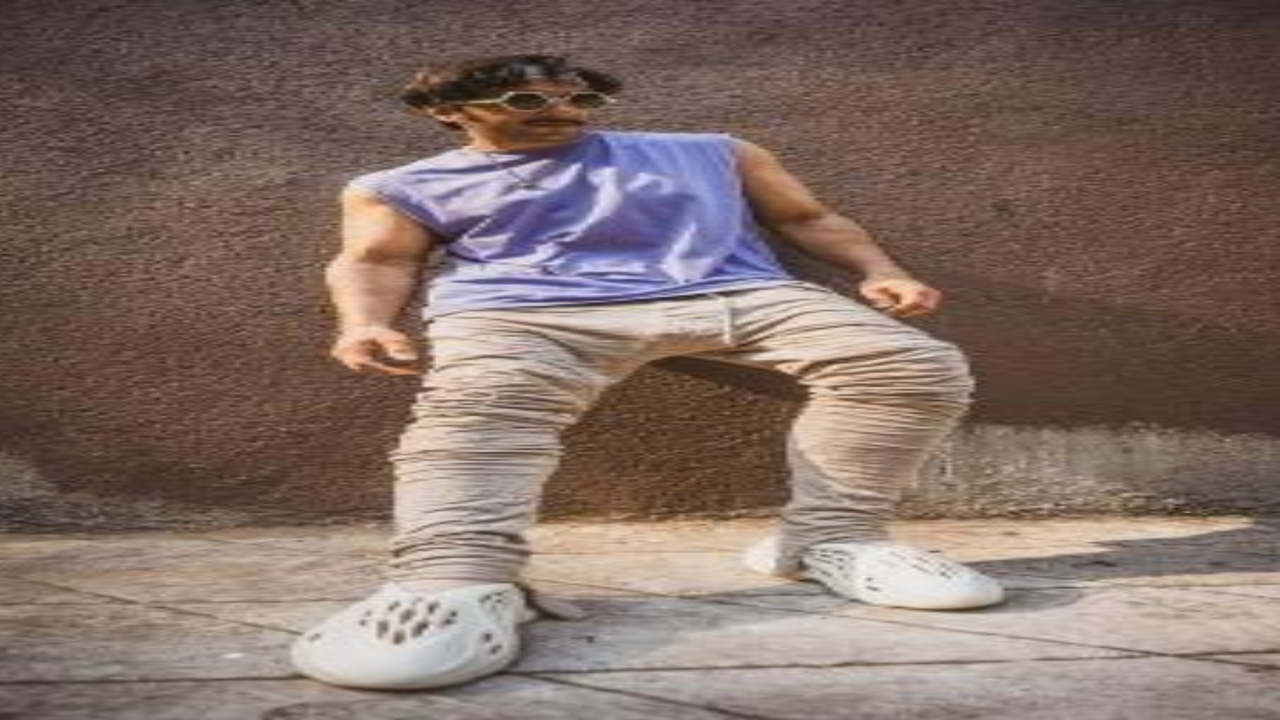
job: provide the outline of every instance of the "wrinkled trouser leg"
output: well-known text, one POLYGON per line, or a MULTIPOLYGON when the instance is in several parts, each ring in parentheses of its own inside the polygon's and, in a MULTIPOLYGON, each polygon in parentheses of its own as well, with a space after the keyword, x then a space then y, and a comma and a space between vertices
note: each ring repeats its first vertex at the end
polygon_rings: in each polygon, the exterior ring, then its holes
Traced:
POLYGON ((698 354, 694 357, 780 370, 797 378, 809 390, 808 398, 793 423, 786 440, 793 495, 781 514, 779 571, 791 575, 799 570, 798 559, 806 548, 820 542, 888 539, 887 528, 903 490, 915 481, 929 457, 966 414, 974 386, 966 358, 957 347, 851 299, 818 286, 788 287, 757 293, 740 301, 735 319, 736 348, 698 354))
POLYGON ((516 582, 529 553, 523 532, 533 523, 545 481, 560 463, 563 430, 577 421, 608 387, 627 376, 644 361, 640 340, 628 335, 626 322, 618 330, 600 309, 538 309, 537 314, 512 310, 464 312, 437 318, 427 329, 432 365, 413 408, 413 417, 391 456, 395 473, 395 532, 387 565, 389 579, 410 585, 443 581, 516 582))

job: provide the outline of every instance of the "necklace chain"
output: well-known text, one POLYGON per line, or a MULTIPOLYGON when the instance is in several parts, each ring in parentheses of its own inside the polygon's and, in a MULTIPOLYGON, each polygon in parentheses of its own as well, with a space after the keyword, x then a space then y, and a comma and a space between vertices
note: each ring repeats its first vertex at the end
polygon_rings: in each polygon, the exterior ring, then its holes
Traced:
POLYGON ((491 151, 476 148, 486 157, 491 166, 504 172, 516 181, 511 189, 544 189, 537 181, 545 179, 545 175, 549 174, 548 168, 554 171, 555 161, 549 158, 546 165, 530 175, 526 176, 516 172, 511 168, 504 164, 500 158, 496 158, 491 151))
MULTIPOLYGON (((544 189, 536 183, 538 179, 536 175, 527 176, 523 176, 517 173, 512 169, 501 163, 501 161, 494 158, 493 154, 488 151, 480 151, 488 158, 491 165, 501 170, 515 179, 514 189, 544 189)), ((552 166, 549 162, 547 167, 552 166)))

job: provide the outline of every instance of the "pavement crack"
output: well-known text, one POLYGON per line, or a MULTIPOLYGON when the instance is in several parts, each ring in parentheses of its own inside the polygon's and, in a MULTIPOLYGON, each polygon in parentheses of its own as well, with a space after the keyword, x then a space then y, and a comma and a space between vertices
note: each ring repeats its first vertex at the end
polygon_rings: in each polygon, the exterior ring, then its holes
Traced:
POLYGON ((692 666, 630 667, 558 670, 554 669, 521 671, 532 675, 552 674, 559 675, 581 675, 627 673, 711 671, 778 670, 811 670, 867 667, 872 668, 922 666, 956 666, 1014 664, 1032 662, 1077 662, 1081 661, 1145 659, 1135 655, 1102 658, 1092 657, 1021 658, 997 659, 955 660, 893 661, 880 662, 868 661, 854 661, 831 663, 744 664, 728 666, 692 666))
MULTIPOLYGON (((726 717, 744 720, 784 720, 776 716, 770 716, 755 714, 749 714, 717 707, 675 700, 669 697, 615 688, 605 688, 586 683, 582 683, 560 677, 549 677, 529 672, 526 676, 540 681, 577 688, 635 698, 651 702, 656 702, 671 706, 720 714, 726 717)), ((525 674, 523 673, 507 673, 511 674, 525 674)))

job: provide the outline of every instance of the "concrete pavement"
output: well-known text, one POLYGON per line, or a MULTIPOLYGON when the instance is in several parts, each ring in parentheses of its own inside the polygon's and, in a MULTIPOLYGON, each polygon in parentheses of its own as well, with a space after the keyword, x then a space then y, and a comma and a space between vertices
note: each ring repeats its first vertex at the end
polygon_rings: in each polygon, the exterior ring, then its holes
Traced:
POLYGON ((1151 517, 1042 520, 902 521, 894 526, 897 539, 935 549, 1003 579, 1012 592, 1004 605, 967 611, 918 611, 867 606, 828 595, 817 585, 760 577, 739 567, 737 551, 770 529, 764 520, 544 524, 534 532, 536 555, 527 575, 545 596, 571 601, 589 614, 581 620, 541 620, 525 626, 527 652, 511 671, 460 688, 393 694, 333 688, 299 676, 287 663, 286 648, 298 632, 377 587, 388 530, 384 525, 254 528, 177 532, 15 534, 0 536, 0 720, 342 720, 476 719, 709 720, 723 718, 874 720, 1259 720, 1280 718, 1280 517, 1151 517))

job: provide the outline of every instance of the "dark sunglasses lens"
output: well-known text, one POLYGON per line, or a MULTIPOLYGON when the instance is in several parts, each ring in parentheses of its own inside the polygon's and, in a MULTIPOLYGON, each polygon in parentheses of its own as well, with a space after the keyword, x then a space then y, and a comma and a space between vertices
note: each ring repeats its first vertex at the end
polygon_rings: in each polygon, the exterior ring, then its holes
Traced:
POLYGON ((510 93, 506 98, 505 104, 509 107, 516 110, 538 110, 546 107, 549 103, 548 99, 543 94, 530 92, 526 93, 510 93))
POLYGON ((593 109, 602 107, 608 104, 609 100, 609 96, 596 92, 579 92, 568 95, 568 102, 576 108, 593 109))

